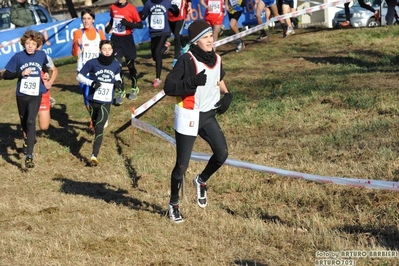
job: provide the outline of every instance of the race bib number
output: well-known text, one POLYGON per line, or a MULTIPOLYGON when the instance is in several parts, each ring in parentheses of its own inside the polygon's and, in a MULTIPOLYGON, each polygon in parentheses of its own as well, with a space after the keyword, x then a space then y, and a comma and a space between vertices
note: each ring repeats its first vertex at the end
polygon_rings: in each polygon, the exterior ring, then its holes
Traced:
POLYGON ((121 24, 121 20, 123 19, 119 18, 113 18, 113 31, 119 34, 125 34, 126 32, 126 27, 121 24))
POLYGON ((156 29, 160 30, 164 29, 165 25, 165 19, 164 15, 156 14, 151 16, 150 26, 152 29, 156 29))
POLYGON ((23 78, 22 77, 20 85, 19 92, 23 94, 33 96, 37 96, 39 95, 40 83, 40 77, 28 77, 30 76, 23 78))
POLYGON ((197 110, 191 110, 183 108, 177 105, 175 105, 175 112, 174 127, 176 131, 183 135, 196 136, 198 135, 199 119, 199 111, 197 110))
POLYGON ((208 3, 208 7, 209 5, 212 9, 208 12, 211 13, 217 13, 217 14, 221 12, 221 2, 219 1, 209 1, 208 3))
POLYGON ((101 87, 98 88, 95 92, 93 96, 93 100, 95 100, 103 102, 112 102, 113 90, 114 85, 110 83, 101 83, 101 87))
POLYGON ((97 58, 99 55, 98 44, 97 46, 93 45, 89 45, 89 46, 83 48, 82 55, 83 64, 84 64, 88 61, 94 58, 97 58))
POLYGON ((180 9, 182 1, 183 0, 172 0, 171 3, 173 5, 175 5, 179 7, 180 9))

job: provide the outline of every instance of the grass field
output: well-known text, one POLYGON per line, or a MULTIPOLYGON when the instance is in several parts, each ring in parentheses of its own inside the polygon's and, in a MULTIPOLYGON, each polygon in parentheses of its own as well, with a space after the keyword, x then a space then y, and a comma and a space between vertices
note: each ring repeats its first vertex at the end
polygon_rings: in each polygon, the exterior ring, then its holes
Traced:
MULTIPOLYGON (((137 129, 132 133, 130 125, 131 107, 138 107, 160 91, 151 87, 155 69, 148 49, 141 48, 137 59, 140 93, 136 101, 126 101, 121 107, 112 106, 110 120, 99 156, 100 165, 94 168, 85 166, 91 152, 93 135, 88 129, 88 118, 76 80, 76 64, 70 59, 56 61, 60 73, 51 93, 58 103, 51 111, 51 127, 45 132, 39 131, 35 148, 35 168, 23 172, 24 158, 21 152, 22 138, 15 100, 15 81, 1 81, 0 100, 0 177, 0 265, 267 265, 315 265, 320 258, 330 259, 325 252, 376 251, 399 250, 398 216, 399 194, 395 192, 356 188, 308 181, 227 166, 223 166, 208 182, 208 206, 204 211, 196 205, 192 178, 206 166, 203 162, 192 161, 188 170, 186 196, 180 204, 185 223, 173 224, 166 216, 169 195, 170 175, 175 159, 174 147, 166 141, 137 129)), ((231 43, 218 48, 224 63, 226 84, 235 97, 229 111, 218 118, 227 138, 230 159, 316 175, 399 181, 398 69, 399 53, 399 26, 340 30, 318 29, 298 29, 296 35, 283 40, 281 31, 273 30, 268 41, 256 43, 257 34, 245 37, 246 47, 241 53, 234 53, 235 44, 231 43)), ((173 137, 173 98, 167 96, 139 118, 173 137)), ((352 257, 344 265, 399 265, 399 257, 387 258, 377 253, 376 257, 352 257)), ((210 154, 209 147, 199 137, 193 151, 210 154)), ((171 68, 172 54, 165 56, 162 80, 171 68)))

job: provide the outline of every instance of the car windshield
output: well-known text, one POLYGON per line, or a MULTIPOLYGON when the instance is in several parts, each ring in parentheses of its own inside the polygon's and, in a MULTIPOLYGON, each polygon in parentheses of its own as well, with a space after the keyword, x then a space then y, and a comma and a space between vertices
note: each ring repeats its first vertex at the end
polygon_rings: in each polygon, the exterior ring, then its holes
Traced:
MULTIPOLYGON (((365 3, 374 7, 379 7, 381 3, 381 0, 372 0, 368 1, 366 0, 365 3)), ((353 5, 353 7, 360 7, 360 5, 358 1, 356 1, 353 5)))
POLYGON ((10 27, 10 14, 8 13, 1 13, 0 16, 0 30, 5 29, 11 28, 10 27))

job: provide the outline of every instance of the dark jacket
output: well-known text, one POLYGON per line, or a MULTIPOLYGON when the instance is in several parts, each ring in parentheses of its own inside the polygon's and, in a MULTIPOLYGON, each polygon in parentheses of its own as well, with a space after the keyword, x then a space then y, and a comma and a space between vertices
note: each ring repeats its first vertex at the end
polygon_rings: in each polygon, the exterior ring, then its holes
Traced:
POLYGON ((29 8, 29 4, 26 1, 22 3, 21 3, 17 1, 11 6, 10 15, 11 13, 11 22, 17 27, 24 27, 32 25, 36 24, 34 19, 33 14, 29 8))

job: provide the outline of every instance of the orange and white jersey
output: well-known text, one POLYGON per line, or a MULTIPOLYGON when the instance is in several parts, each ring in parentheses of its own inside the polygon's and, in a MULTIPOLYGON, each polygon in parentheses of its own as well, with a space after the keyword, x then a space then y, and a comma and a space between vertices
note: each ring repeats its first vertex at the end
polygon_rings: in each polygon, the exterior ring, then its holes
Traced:
POLYGON ((83 31, 82 36, 82 42, 80 48, 81 52, 78 54, 77 69, 79 71, 87 61, 98 57, 99 55, 99 44, 101 40, 101 37, 99 32, 97 30, 95 40, 90 40, 83 31))

